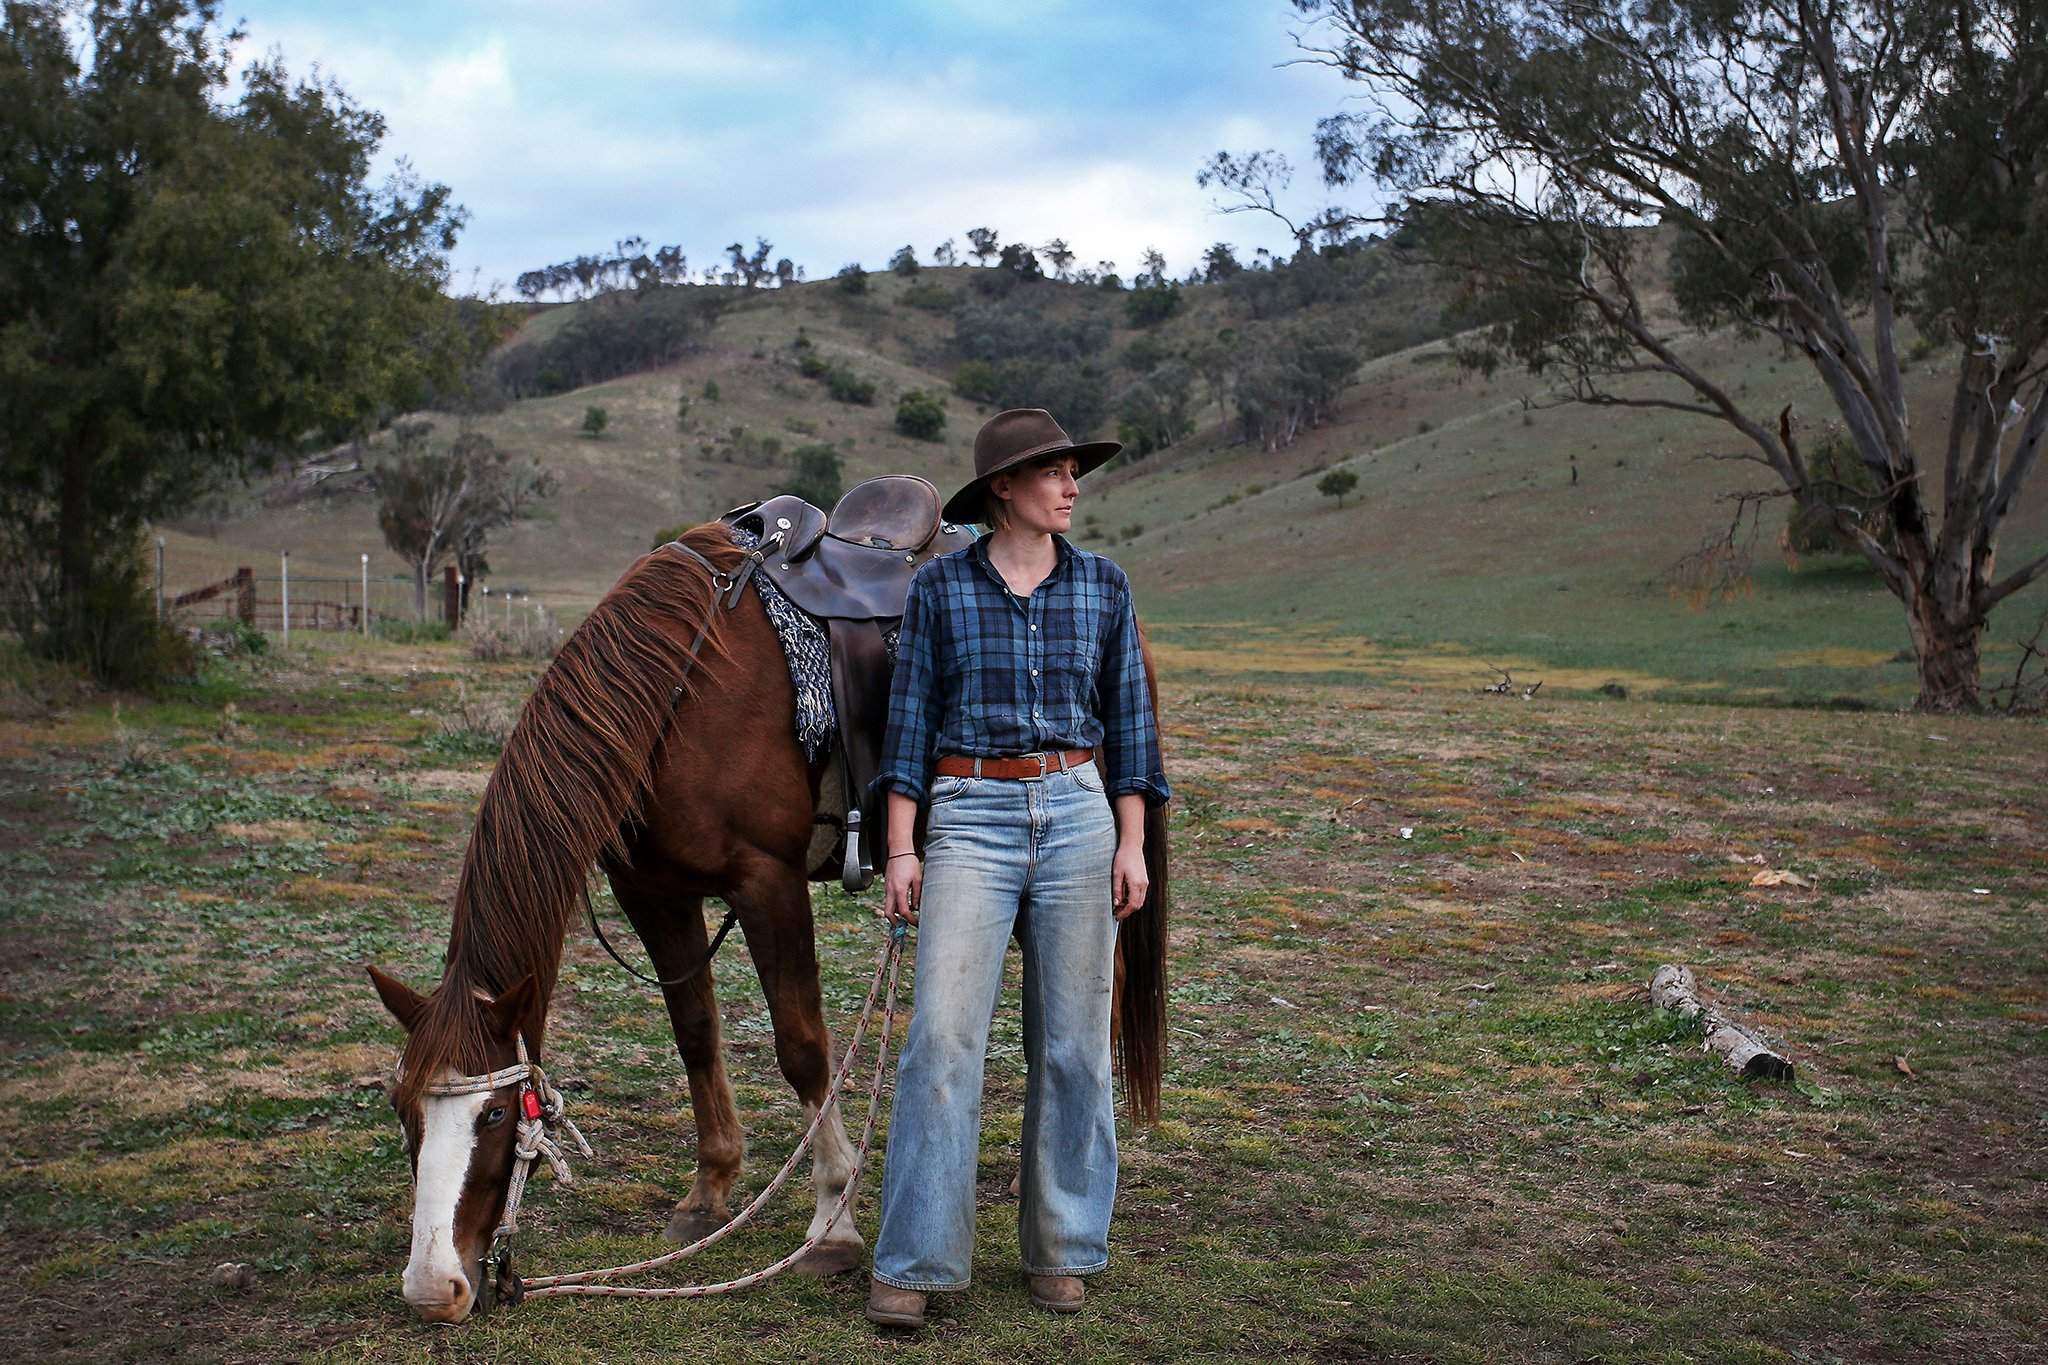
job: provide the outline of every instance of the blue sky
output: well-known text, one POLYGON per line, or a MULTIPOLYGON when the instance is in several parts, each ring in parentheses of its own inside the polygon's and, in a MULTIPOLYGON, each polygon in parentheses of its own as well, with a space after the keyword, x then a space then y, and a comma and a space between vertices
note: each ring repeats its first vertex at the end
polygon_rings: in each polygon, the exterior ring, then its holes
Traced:
POLYGON ((1011 241, 1065 237, 1087 263, 1110 258, 1128 272, 1153 245, 1183 274, 1210 241, 1285 248, 1285 229, 1256 215, 1219 216, 1193 174, 1216 149, 1279 148, 1298 166, 1291 200, 1304 214, 1327 199, 1309 154, 1315 119, 1345 102, 1345 84, 1323 68, 1289 65, 1298 18, 1281 0, 1136 5, 1032 0, 967 5, 928 0, 833 4, 409 0, 252 0, 226 14, 244 20, 248 57, 277 47, 295 75, 316 65, 389 121, 384 161, 402 154, 426 177, 449 184, 472 217, 453 260, 459 286, 509 284, 520 271, 606 247, 627 234, 684 246, 694 270, 721 258, 724 244, 764 235, 818 278, 855 259, 874 269, 907 242, 927 261, 934 244, 986 224, 1011 241))

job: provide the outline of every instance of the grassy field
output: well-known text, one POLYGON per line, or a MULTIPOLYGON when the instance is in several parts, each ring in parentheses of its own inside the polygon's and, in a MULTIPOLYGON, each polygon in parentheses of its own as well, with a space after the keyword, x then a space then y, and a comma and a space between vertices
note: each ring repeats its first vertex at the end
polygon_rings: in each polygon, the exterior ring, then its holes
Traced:
MULTIPOLYGON (((14 1348, 29 1360, 946 1360, 1629 1361, 2030 1360, 2048 1354, 2048 949, 2048 748, 2037 723, 1658 703, 1478 698, 1467 691, 1238 675, 1187 644, 1164 689, 1178 891, 1166 1121, 1126 1133, 1112 1266, 1075 1320, 1032 1311, 1017 1277, 1010 1199, 1022 1086, 1015 994, 1006 995, 992 1044, 977 1283, 914 1342, 881 1339, 859 1319, 863 1280, 788 1280, 717 1303, 537 1302, 446 1332, 416 1326, 396 1292, 408 1238, 404 1157, 381 1088, 399 1041, 360 970, 374 960, 424 986, 435 978, 457 859, 494 746, 443 715, 517 702, 531 672, 472 663, 455 648, 339 641, 221 669, 164 699, 121 702, 20 677, 0 688, 0 861, 13 891, 0 911, 0 1262, 15 1299, 14 1348), (1661 961, 1690 962, 1709 991, 1781 1039, 1800 1067, 1796 1085, 1738 1082, 1641 996, 1661 961), (245 1293, 214 1287, 210 1270, 232 1260, 255 1271, 245 1293), (1760 861, 1813 886, 1754 888, 1760 861)), ((688 1173, 692 1128, 662 1009, 576 934, 556 1001, 553 1067, 597 1152, 571 1190, 540 1179, 522 1212, 521 1267, 531 1274, 645 1255, 688 1173)), ((775 1072, 765 1013, 736 938, 717 968, 755 1190, 799 1134, 802 1116, 775 1072)), ((829 890, 815 902, 830 1016, 844 1026, 880 943, 868 905, 829 890)), ((802 1194, 696 1266, 716 1277, 766 1262, 802 1235, 802 1194)))

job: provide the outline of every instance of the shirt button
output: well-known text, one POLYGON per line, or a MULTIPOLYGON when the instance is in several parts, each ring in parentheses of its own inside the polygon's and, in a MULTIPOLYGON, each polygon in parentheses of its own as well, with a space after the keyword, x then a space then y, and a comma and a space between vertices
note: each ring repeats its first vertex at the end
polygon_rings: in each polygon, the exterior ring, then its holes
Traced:
POLYGON ((1034 632, 1038 630, 1038 625, 1034 623, 1030 625, 1030 630, 1034 632))
POLYGON ((1039 675, 1039 670, 1036 668, 1030 669, 1031 675, 1035 677, 1039 675))

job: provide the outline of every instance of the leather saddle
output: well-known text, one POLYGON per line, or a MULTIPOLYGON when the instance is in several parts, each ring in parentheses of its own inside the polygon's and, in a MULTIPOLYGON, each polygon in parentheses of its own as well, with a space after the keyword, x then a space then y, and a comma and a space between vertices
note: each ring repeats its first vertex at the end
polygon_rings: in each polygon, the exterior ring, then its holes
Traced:
MULTIPOLYGON (((848 891, 863 890, 873 878, 875 849, 886 847, 885 799, 865 795, 879 768, 893 668, 884 635, 901 621, 911 577, 925 561, 970 543, 972 532, 942 520, 939 491, 929 481, 913 475, 885 475, 862 481, 844 494, 829 514, 793 493, 730 509, 719 520, 755 532, 759 567, 796 606, 824 624, 829 646, 831 681, 845 791, 842 847, 812 873, 815 880, 829 880, 834 861, 848 891)), ((837 824, 839 816, 825 814, 818 819, 837 824)))

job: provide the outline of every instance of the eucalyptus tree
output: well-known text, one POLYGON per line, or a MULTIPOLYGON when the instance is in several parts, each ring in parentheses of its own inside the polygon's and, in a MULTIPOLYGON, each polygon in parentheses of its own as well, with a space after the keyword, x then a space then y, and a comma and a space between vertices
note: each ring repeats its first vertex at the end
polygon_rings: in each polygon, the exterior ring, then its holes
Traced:
POLYGON ((215 0, 133 0, 126 4, 9 0, 0 11, 0 532, 32 645, 90 662, 112 619, 136 615, 133 561, 140 530, 303 442, 332 443, 351 436, 460 371, 464 335, 445 289, 447 254, 465 217, 446 188, 401 171, 379 186, 368 175, 386 124, 330 82, 292 80, 275 54, 247 65, 234 92, 229 73, 237 34, 220 30, 215 0))
POLYGON ((1671 409, 1725 422, 1771 479, 1767 495, 1795 497, 1806 515, 1835 522, 1903 605, 1919 667, 1919 706, 1936 711, 1979 706, 1982 635, 1995 607, 2048 571, 2048 553, 1998 572, 1997 539, 2048 438, 2048 13, 2036 0, 1553 0, 1297 0, 1304 53, 1360 86, 1360 106, 1322 119, 1316 141, 1328 185, 1371 183, 1397 200, 1394 216, 1498 318, 1466 350, 1482 368, 1517 363, 1553 378, 1560 396, 1590 403, 1671 409), (1811 366, 1882 503, 1882 518, 1816 471, 1791 409, 1771 411, 1660 314, 1652 287, 1668 280, 1679 323, 1773 337, 1811 366), (1916 342, 1948 367, 1944 412, 1914 412, 1905 380, 1916 342))

